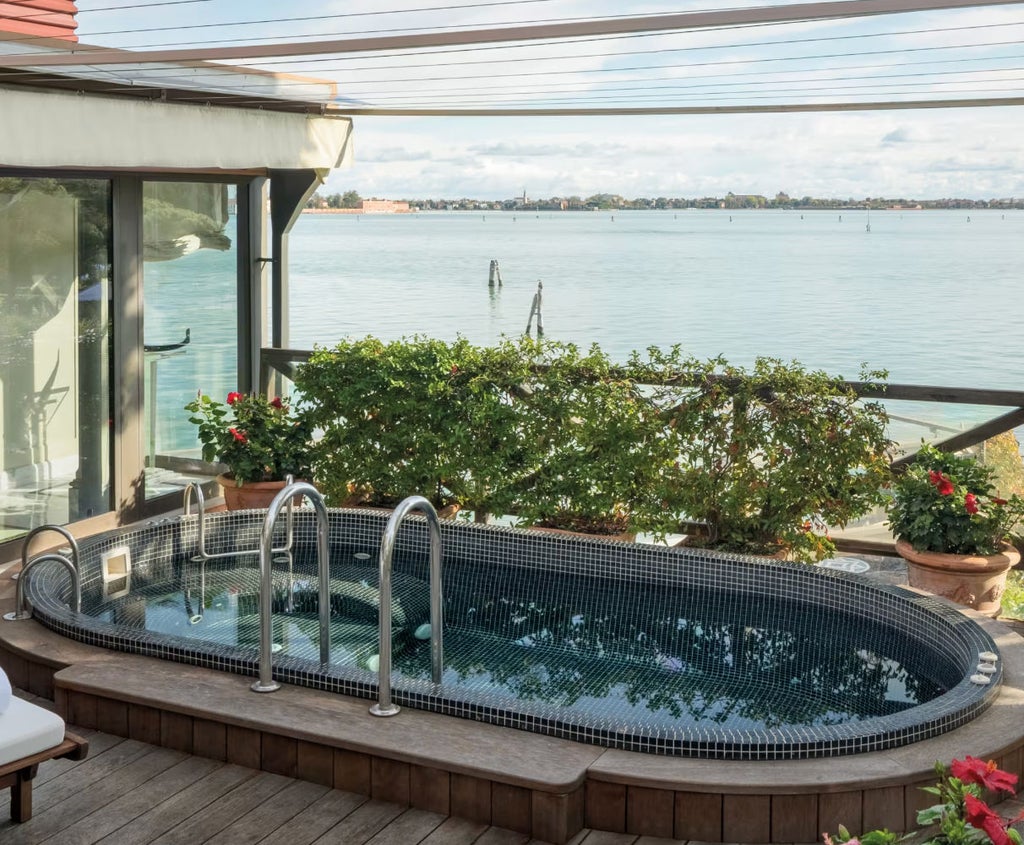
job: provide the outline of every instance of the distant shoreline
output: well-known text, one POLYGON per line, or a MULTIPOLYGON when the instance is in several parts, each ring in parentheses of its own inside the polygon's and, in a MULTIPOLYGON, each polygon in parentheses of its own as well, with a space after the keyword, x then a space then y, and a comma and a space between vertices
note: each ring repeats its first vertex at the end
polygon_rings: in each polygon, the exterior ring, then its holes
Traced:
POLYGON ((374 214, 378 215, 397 214, 404 214, 417 213, 418 209, 412 208, 408 209, 380 210, 373 209, 369 210, 354 208, 325 208, 321 209, 313 208, 307 208, 302 210, 303 214, 327 215, 346 214, 350 215, 357 214, 374 214))

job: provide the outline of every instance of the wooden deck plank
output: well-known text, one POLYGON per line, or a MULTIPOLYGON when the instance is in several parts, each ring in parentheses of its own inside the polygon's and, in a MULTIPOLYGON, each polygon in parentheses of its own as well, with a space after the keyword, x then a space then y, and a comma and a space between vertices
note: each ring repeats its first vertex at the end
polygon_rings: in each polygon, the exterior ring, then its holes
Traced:
POLYGON ((287 827, 279 828, 268 836, 260 841, 259 845, 309 845, 370 799, 366 796, 339 790, 330 790, 323 796, 294 817, 287 827))
POLYGON ((399 816, 405 808, 393 803, 377 800, 369 800, 316 840, 314 845, 362 845, 393 820, 399 816))
POLYGON ((455 817, 449 817, 426 838, 419 845, 473 845, 489 826, 485 824, 455 817))
POLYGON ((446 816, 418 809, 409 808, 371 839, 367 845, 412 845, 420 842, 434 831, 444 820, 446 816))
MULTIPOLYGON (((4 845, 33 845, 51 837, 63 842, 60 834, 74 823, 116 800, 135 785, 149 780, 184 759, 186 755, 180 752, 149 747, 145 753, 101 779, 90 783, 87 789, 81 789, 63 793, 63 800, 51 802, 47 811, 34 813, 31 820, 13 828, 4 834, 4 845)), ((51 782, 57 784, 61 779, 51 782)))
POLYGON ((530 840, 527 835, 505 829, 490 827, 484 833, 473 845, 522 845, 530 840))
POLYGON ((280 828, 289 828, 293 817, 323 796, 330 788, 308 782, 298 780, 290 782, 276 794, 236 820, 207 841, 207 845, 251 845, 280 828))
POLYGON ((154 747, 135 740, 122 740, 101 753, 94 755, 90 753, 81 764, 61 774, 33 791, 34 795, 33 804, 35 816, 62 801, 69 795, 90 789, 92 785, 112 776, 120 769, 152 751, 154 747))
POLYGON ((292 779, 267 772, 260 772, 210 804, 203 813, 192 815, 163 835, 152 840, 152 845, 181 845, 181 843, 204 842, 230 825, 244 815, 288 786, 292 779))
POLYGON ((581 841, 581 845, 633 845, 637 840, 637 835, 633 834, 617 833, 602 831, 589 831, 587 835, 581 841))
POLYGON ((81 760, 74 760, 67 758, 48 761, 40 766, 38 774, 34 782, 34 789, 38 790, 44 784, 58 776, 74 768, 82 765, 90 759, 97 756, 123 740, 123 738, 94 731, 75 731, 81 737, 89 742, 89 754, 81 760))
POLYGON ((190 756, 146 782, 133 787, 117 800, 85 817, 63 831, 53 840, 52 845, 92 845, 146 813, 153 807, 205 777, 223 764, 209 759, 190 756))
POLYGON ((99 840, 104 845, 147 845, 187 819, 207 812, 206 808, 220 797, 251 779, 258 773, 254 770, 230 764, 221 766, 189 787, 169 798, 123 827, 99 840))

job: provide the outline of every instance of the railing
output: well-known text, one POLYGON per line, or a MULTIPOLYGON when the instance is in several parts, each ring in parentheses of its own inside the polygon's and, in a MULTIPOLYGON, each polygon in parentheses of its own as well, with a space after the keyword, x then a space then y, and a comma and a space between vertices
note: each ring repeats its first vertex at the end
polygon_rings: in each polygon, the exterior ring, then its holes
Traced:
POLYGON ((22 567, 16 586, 15 611, 3 615, 6 621, 18 621, 31 618, 32 613, 26 606, 24 593, 27 575, 32 568, 43 562, 55 562, 61 564, 68 571, 71 582, 71 597, 69 603, 72 612, 79 613, 81 606, 81 589, 79 565, 80 553, 78 543, 67 529, 58 525, 43 525, 32 530, 25 537, 22 548, 22 567), (29 548, 33 539, 38 535, 45 532, 55 532, 68 541, 70 558, 61 553, 45 553, 29 560, 29 548))
POLYGON ((391 637, 392 558, 398 531, 405 518, 414 510, 418 510, 426 517, 430 538, 429 566, 430 596, 431 662, 433 684, 441 684, 443 668, 443 605, 441 573, 442 563, 442 551, 439 520, 435 509, 425 497, 409 496, 396 507, 386 526, 379 553, 379 597, 378 601, 379 626, 378 701, 368 709, 372 715, 384 717, 396 715, 401 709, 391 701, 392 644, 391 637))
POLYGON ((253 691, 263 693, 272 692, 280 688, 280 684, 273 680, 272 669, 273 644, 272 639, 272 566, 273 538, 275 523, 280 512, 296 496, 302 495, 308 498, 314 506, 317 522, 317 555, 319 582, 318 603, 319 631, 319 656, 321 665, 325 668, 329 661, 330 637, 330 605, 329 530, 328 515, 322 496, 314 486, 306 482, 295 482, 288 485, 277 494, 268 509, 262 529, 259 550, 260 577, 259 638, 259 679, 250 686, 253 691))

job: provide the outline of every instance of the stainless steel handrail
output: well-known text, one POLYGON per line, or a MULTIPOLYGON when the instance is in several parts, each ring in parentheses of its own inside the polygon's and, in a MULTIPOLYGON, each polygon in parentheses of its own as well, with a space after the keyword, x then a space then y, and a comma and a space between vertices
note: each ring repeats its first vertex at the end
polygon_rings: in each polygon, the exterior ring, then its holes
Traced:
POLYGON ((281 509, 288 505, 294 497, 302 495, 310 500, 316 512, 317 524, 317 550, 319 581, 319 636, 320 662, 324 665, 329 663, 330 638, 329 527, 327 510, 322 496, 314 486, 307 482, 295 482, 288 485, 277 494, 269 506, 262 529, 259 549, 260 563, 260 596, 259 679, 250 686, 254 692, 273 692, 281 687, 272 678, 272 555, 276 550, 272 549, 274 526, 281 509))
MULTIPOLYGON (((200 483, 193 481, 186 486, 183 495, 183 517, 191 517, 191 501, 194 494, 197 501, 197 553, 192 559, 204 562, 212 560, 238 557, 244 555, 260 553, 260 549, 234 549, 230 551, 210 554, 206 552, 205 535, 205 499, 200 483)), ((294 542, 294 527, 293 502, 290 498, 287 504, 286 535, 284 547, 272 549, 272 553, 277 554, 290 553, 294 542)), ((293 484, 293 476, 287 475, 285 486, 293 484)))
POLYGON ((70 606, 72 611, 77 614, 81 608, 81 587, 78 569, 67 557, 56 553, 48 553, 37 556, 23 565, 21 576, 17 581, 16 586, 15 611, 6 614, 2 617, 8 621, 18 621, 32 618, 32 612, 25 608, 24 594, 26 579, 25 577, 33 567, 44 561, 54 561, 63 565, 68 571, 71 577, 72 591, 70 606))
POLYGON ((421 496, 409 496, 397 506, 388 522, 382 539, 379 558, 379 637, 378 702, 369 708, 371 714, 384 717, 396 715, 401 709, 391 701, 391 679, 392 657, 391 630, 392 560, 399 527, 409 513, 415 510, 421 511, 427 520, 430 537, 430 612, 432 681, 440 685, 442 678, 443 658, 442 550, 439 520, 435 509, 427 499, 421 496))
MULTIPOLYGON (((51 531, 59 534, 67 540, 71 550, 71 561, 77 570, 79 565, 80 551, 76 540, 69 530, 59 525, 47 524, 31 529, 24 538, 21 555, 22 565, 21 572, 23 573, 28 560, 29 547, 33 538, 46 531, 51 531)), ((20 577, 17 572, 11 576, 15 581, 20 577)))

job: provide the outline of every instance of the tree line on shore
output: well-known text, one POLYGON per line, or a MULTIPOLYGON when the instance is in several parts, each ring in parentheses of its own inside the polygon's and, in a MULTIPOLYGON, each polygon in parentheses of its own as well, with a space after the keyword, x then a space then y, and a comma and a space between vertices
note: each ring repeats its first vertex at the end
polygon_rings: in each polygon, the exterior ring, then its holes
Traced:
MULTIPOLYGON (((925 210, 930 209, 1024 209, 1024 198, 981 199, 949 198, 922 200, 910 198, 867 197, 863 198, 836 198, 792 197, 782 191, 772 197, 753 194, 735 194, 729 191, 724 197, 710 196, 695 198, 643 197, 628 199, 620 195, 603 193, 585 197, 574 196, 533 199, 524 196, 503 200, 483 200, 468 198, 446 199, 421 199, 399 198, 409 203, 411 209, 434 210, 500 211, 505 210, 536 210, 555 211, 562 210, 739 209, 788 209, 792 210, 877 209, 925 210)), ((350 190, 343 193, 326 194, 316 193, 307 201, 307 208, 358 209, 363 199, 356 190, 350 190)))

